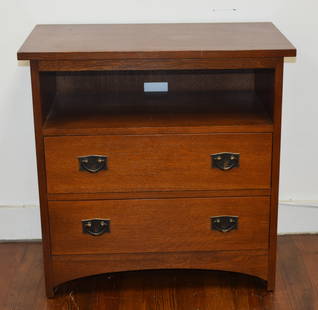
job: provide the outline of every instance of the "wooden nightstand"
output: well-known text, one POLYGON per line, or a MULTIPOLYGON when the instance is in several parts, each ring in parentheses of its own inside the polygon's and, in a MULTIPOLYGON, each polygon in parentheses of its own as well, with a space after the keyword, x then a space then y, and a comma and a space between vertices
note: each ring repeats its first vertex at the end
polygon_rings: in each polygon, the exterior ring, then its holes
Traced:
POLYGON ((18 60, 31 60, 31 69, 45 270, 48 297, 54 296, 53 288, 66 281, 94 274, 130 270, 173 268, 217 269, 244 273, 256 276, 267 281, 267 288, 273 291, 275 282, 275 267, 283 65, 283 56, 296 56, 296 50, 271 23, 212 23, 205 24, 81 25, 41 25, 36 27, 18 53, 18 60), (157 82, 166 90, 161 92, 145 92, 145 84, 157 82))

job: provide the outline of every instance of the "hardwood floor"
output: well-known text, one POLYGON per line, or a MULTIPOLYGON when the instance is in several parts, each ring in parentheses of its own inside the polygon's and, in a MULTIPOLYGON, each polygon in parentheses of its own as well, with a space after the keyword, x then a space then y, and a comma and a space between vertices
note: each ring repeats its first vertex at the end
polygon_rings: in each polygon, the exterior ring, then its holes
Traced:
POLYGON ((318 309, 318 235, 290 235, 279 237, 278 246, 277 287, 275 293, 267 293, 261 280, 243 275, 223 272, 188 270, 166 270, 122 273, 103 275, 77 280, 59 287, 55 299, 46 299, 44 291, 44 278, 42 264, 42 253, 40 243, 0 243, 0 310, 45 310, 49 309, 68 310, 104 309, 109 310, 210 310, 218 309, 227 310, 256 310, 260 309, 273 310, 313 310, 318 309))

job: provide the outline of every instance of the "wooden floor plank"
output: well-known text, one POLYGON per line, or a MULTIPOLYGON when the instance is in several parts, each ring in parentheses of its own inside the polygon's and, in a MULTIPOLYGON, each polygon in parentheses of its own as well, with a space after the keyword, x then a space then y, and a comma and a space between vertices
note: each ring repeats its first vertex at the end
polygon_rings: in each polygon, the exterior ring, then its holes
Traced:
POLYGON ((93 309, 122 310, 269 310, 318 310, 318 235, 291 235, 279 237, 278 245, 277 287, 275 293, 270 293, 265 290, 264 282, 254 277, 233 273, 216 271, 184 270, 163 270, 107 274, 90 277, 73 281, 60 286, 54 299, 45 298, 41 243, 0 243, 0 310, 88 310, 93 309))
POLYGON ((16 271, 16 267, 21 261, 24 255, 27 245, 23 244, 11 243, 9 244, 0 244, 0 301, 3 301, 7 300, 11 293, 11 287, 12 283, 17 276, 16 271))

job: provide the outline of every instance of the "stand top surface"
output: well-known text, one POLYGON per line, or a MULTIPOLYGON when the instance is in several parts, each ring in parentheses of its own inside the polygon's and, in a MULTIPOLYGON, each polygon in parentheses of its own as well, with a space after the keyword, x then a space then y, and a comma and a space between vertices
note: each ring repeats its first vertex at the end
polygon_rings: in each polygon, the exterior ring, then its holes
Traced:
POLYGON ((176 58, 205 58, 260 57, 273 57, 296 56, 296 49, 272 23, 266 22, 262 23, 203 23, 149 24, 115 24, 37 25, 26 40, 18 52, 18 60, 86 60, 109 59, 133 59, 176 58))

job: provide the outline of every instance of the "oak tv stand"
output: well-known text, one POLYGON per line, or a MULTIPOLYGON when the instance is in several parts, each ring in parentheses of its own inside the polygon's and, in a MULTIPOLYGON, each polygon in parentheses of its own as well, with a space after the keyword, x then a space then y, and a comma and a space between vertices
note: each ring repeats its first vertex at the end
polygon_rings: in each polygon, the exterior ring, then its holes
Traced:
POLYGON ((271 23, 212 23, 206 24, 66 25, 38 25, 18 52, 18 60, 31 60, 31 71, 44 257, 47 292, 48 297, 53 296, 55 287, 66 281, 95 274, 131 270, 174 268, 214 269, 246 273, 267 281, 267 288, 273 291, 275 282, 275 268, 283 64, 283 57, 296 55, 296 50, 271 23), (167 88, 160 92, 145 92, 145 83, 156 83, 167 88))

